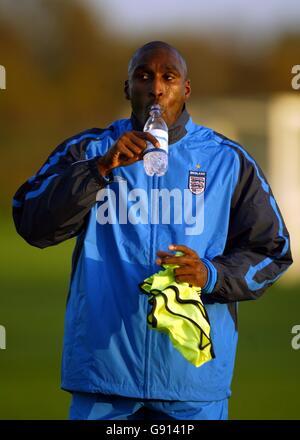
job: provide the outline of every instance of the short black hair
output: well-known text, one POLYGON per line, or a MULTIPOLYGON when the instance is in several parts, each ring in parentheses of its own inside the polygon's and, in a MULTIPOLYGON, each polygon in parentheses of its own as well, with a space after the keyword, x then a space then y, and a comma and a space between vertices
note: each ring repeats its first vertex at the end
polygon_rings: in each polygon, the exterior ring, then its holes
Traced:
POLYGON ((144 52, 148 50, 159 49, 167 49, 175 52, 180 60, 185 80, 187 77, 188 73, 186 61, 185 60, 181 54, 176 48, 165 42, 161 41, 151 41, 140 47, 135 51, 128 64, 128 76, 130 77, 134 67, 136 61, 143 51, 144 52))

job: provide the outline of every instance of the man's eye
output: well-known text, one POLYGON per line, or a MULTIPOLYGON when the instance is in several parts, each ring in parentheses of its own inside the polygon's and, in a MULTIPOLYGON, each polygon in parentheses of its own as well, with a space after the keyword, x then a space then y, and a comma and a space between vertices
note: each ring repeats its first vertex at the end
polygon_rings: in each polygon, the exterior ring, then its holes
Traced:
POLYGON ((166 79, 169 81, 173 80, 174 78, 174 76, 172 75, 166 75, 166 79))
POLYGON ((149 79, 149 75, 145 73, 142 73, 138 75, 138 78, 141 80, 147 80, 149 79))

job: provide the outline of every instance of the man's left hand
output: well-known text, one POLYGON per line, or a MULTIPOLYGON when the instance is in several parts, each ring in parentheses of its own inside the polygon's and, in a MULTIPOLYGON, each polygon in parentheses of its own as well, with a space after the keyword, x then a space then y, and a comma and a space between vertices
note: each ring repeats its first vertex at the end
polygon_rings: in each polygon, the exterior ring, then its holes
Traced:
POLYGON ((174 270, 176 282, 180 283, 183 282, 189 283, 190 285, 202 288, 206 284, 208 276, 208 272, 206 266, 201 260, 196 252, 190 248, 186 246, 182 245, 175 245, 173 244, 168 247, 172 251, 179 251, 183 253, 183 256, 176 256, 173 254, 163 251, 158 251, 156 256, 160 257, 155 261, 157 265, 174 264, 181 266, 174 270))

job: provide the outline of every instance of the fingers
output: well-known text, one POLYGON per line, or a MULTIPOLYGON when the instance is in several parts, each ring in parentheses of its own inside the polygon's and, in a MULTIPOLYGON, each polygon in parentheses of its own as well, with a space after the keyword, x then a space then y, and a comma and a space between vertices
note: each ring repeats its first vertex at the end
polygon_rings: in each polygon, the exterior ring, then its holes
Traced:
POLYGON ((175 255, 164 251, 157 251, 157 256, 162 257, 170 257, 175 255))
POLYGON ((133 152, 137 154, 141 154, 143 150, 147 147, 147 143, 145 138, 140 137, 133 132, 129 132, 126 137, 124 137, 123 141, 125 145, 127 145, 133 152))
POLYGON ((160 143, 159 142, 151 133, 147 132, 137 132, 135 131, 131 133, 133 133, 137 136, 140 137, 145 140, 150 142, 156 147, 160 147, 160 143))
MULTIPOLYGON (((172 244, 168 246, 170 250, 179 251, 183 252, 185 255, 189 255, 194 257, 195 258, 199 259, 199 257, 197 253, 190 248, 186 246, 182 245, 176 245, 172 244)), ((169 252, 162 251, 158 250, 160 251, 157 251, 157 255, 162 257, 169 256, 173 256, 175 255, 169 252)))
POLYGON ((168 246, 170 250, 183 252, 186 255, 182 256, 175 256, 169 252, 161 251, 157 252, 158 259, 156 260, 156 264, 161 265, 166 264, 187 265, 193 265, 197 262, 199 262, 199 257, 197 253, 190 248, 186 246, 182 245, 176 245, 172 244, 168 246))
POLYGON ((120 155, 120 159, 126 160, 126 158, 130 159, 134 158, 135 154, 134 153, 125 143, 120 141, 118 145, 118 149, 117 153, 119 157, 120 155))
POLYGON ((118 154, 124 156, 129 159, 134 159, 132 158, 140 159, 144 150, 146 149, 147 145, 147 141, 151 142, 155 146, 159 146, 159 142, 154 136, 149 133, 145 132, 131 131, 132 132, 127 132, 122 135, 119 139, 116 145, 116 149, 118 154))
POLYGON ((157 251, 157 253, 156 253, 159 258, 156 259, 156 264, 159 265, 166 264, 166 263, 162 261, 165 261, 164 258, 169 257, 173 257, 174 255, 170 253, 163 251, 157 251))
POLYGON ((169 244, 169 249, 175 251, 180 251, 187 255, 193 256, 199 258, 197 253, 195 251, 188 247, 184 245, 171 244, 170 246, 169 244))
POLYGON ((202 286, 197 286, 197 281, 196 284, 194 278, 193 280, 193 275, 179 275, 181 276, 176 276, 176 278, 175 278, 177 283, 184 283, 184 282, 188 283, 192 286, 200 287, 202 286))
POLYGON ((176 277, 183 275, 188 275, 190 276, 194 274, 195 269, 193 267, 189 266, 181 266, 183 267, 179 267, 174 270, 174 273, 176 277))
POLYGON ((176 282, 181 283, 185 282, 193 286, 202 288, 206 284, 207 280, 208 272, 206 267, 199 257, 197 253, 190 248, 186 246, 182 245, 172 245, 168 246, 170 250, 175 251, 179 251, 185 254, 182 256, 176 256, 168 252, 162 251, 157 251, 157 255, 156 264, 166 266, 164 265, 173 264, 180 267, 174 268, 174 274, 176 282))
POLYGON ((194 266, 196 262, 199 262, 199 258, 195 259, 194 257, 186 256, 181 257, 173 256, 162 256, 156 260, 156 263, 160 265, 173 264, 181 266, 187 265, 192 266, 194 266))
POLYGON ((123 141, 131 150, 138 154, 139 154, 144 150, 146 149, 147 145, 147 141, 154 145, 155 147, 159 147, 160 145, 158 140, 151 134, 147 132, 143 132, 134 131, 125 133, 123 141))
MULTIPOLYGON (((134 163, 142 159, 144 151, 147 146, 147 142, 149 142, 158 148, 160 146, 159 142, 154 136, 147 132, 129 131, 124 133, 120 136, 116 142, 106 153, 102 159, 102 165, 105 166, 105 175, 113 169, 122 166, 126 166, 134 163)), ((100 175, 101 174, 103 170, 100 169, 100 175)))

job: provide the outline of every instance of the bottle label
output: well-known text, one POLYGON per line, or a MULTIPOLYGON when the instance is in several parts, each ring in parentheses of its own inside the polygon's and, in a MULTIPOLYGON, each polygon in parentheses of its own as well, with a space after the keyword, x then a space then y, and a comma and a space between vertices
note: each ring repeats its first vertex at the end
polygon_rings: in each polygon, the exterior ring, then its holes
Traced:
POLYGON ((166 153, 168 154, 168 134, 169 133, 164 130, 160 129, 154 129, 148 132, 151 134, 159 141, 160 145, 159 149, 152 144, 151 142, 147 141, 147 146, 145 152, 146 153, 150 152, 151 151, 157 151, 162 150, 166 153))

